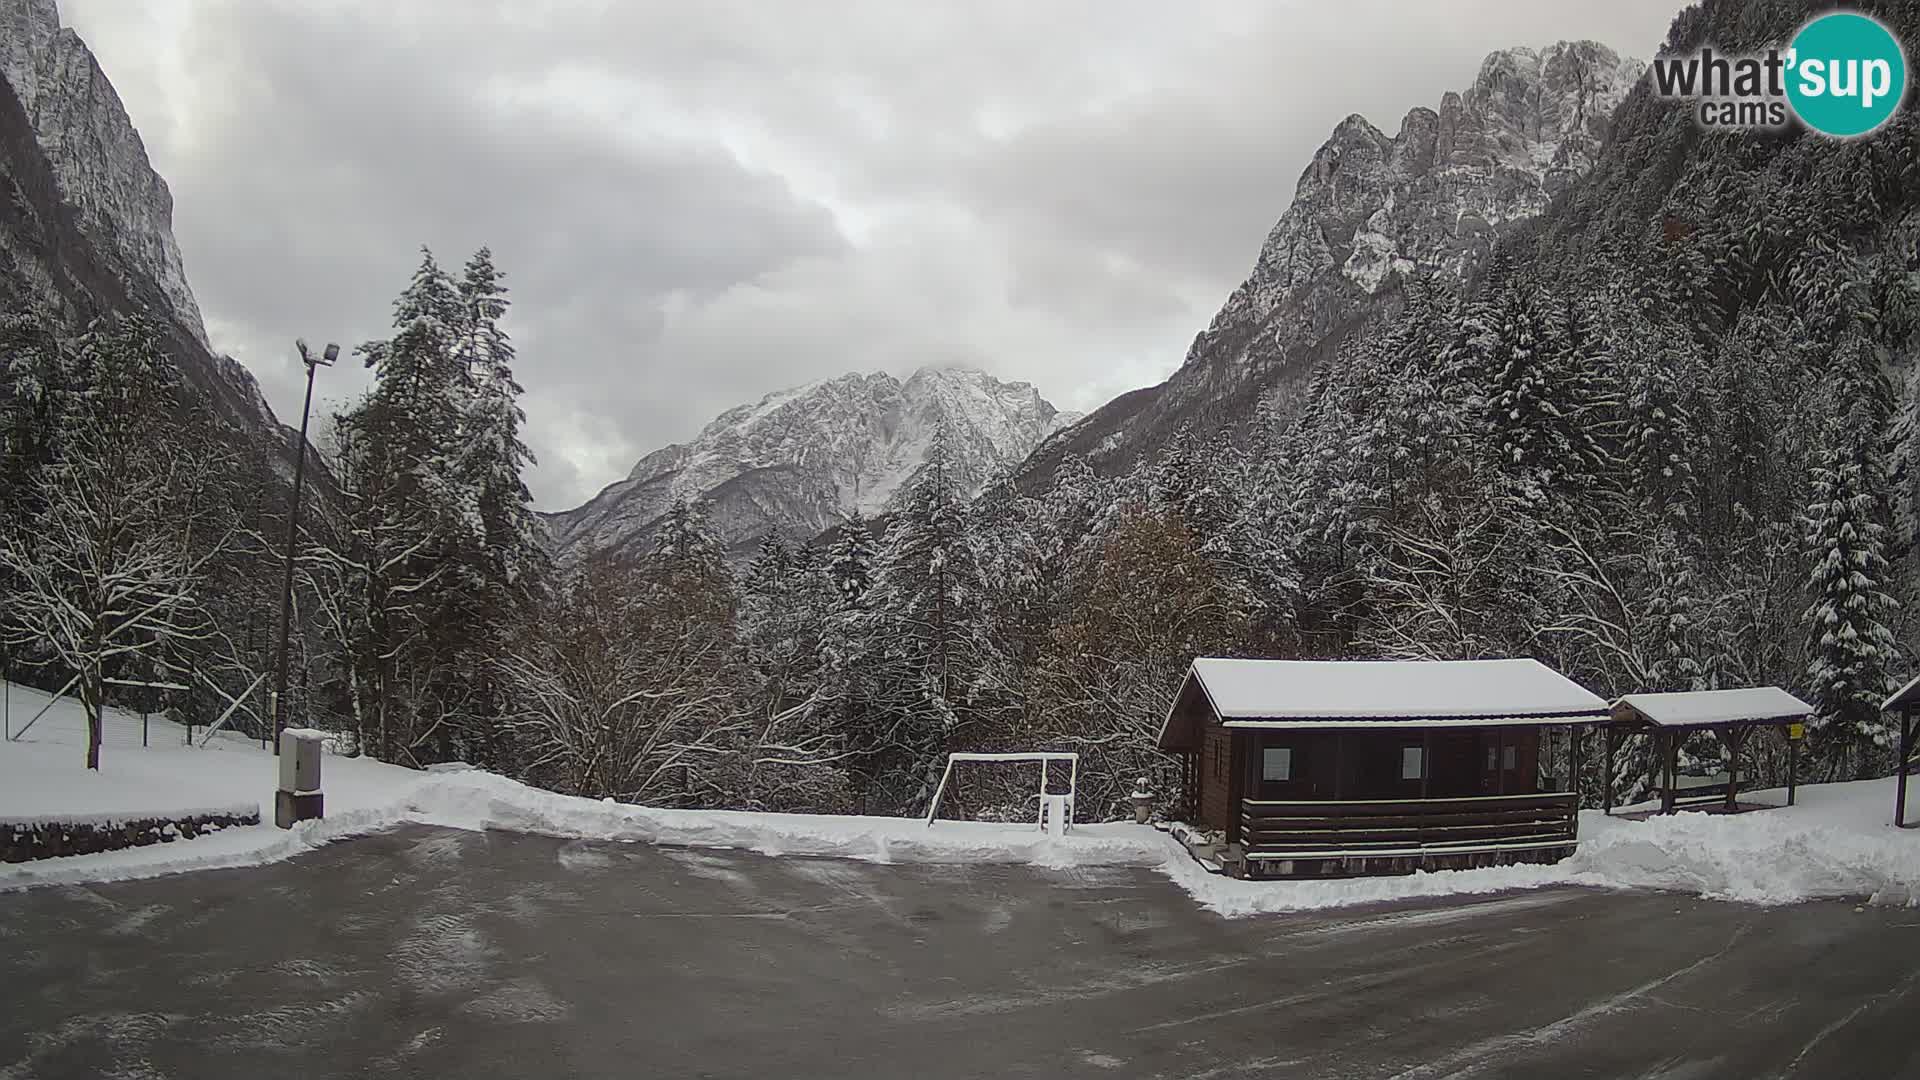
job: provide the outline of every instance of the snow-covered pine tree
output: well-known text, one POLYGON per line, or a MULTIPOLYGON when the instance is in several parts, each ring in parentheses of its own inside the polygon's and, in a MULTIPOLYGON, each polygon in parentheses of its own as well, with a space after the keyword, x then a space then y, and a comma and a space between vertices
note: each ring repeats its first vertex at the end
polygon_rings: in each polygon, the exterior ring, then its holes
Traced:
POLYGON ((417 762, 443 759, 456 753, 454 738, 475 686, 463 654, 479 642, 482 576, 479 569, 482 530, 471 486, 460 468, 461 435, 473 394, 454 352, 464 315, 456 287, 424 248, 421 263, 395 304, 393 337, 364 343, 358 351, 375 374, 373 386, 361 401, 337 420, 342 485, 349 496, 346 524, 329 554, 337 567, 315 575, 316 583, 334 580, 357 593, 362 613, 338 624, 363 626, 366 640, 335 642, 336 656, 362 667, 354 675, 377 754, 386 759, 417 762))
POLYGON ((838 609, 863 608, 871 585, 877 547, 869 524, 856 507, 837 530, 828 556, 827 573, 836 597, 838 609))
POLYGON ((1873 352, 1862 334, 1853 332, 1840 339, 1831 361, 1832 403, 1813 473, 1813 495, 1808 507, 1807 554, 1813 566, 1808 584, 1813 600, 1807 614, 1812 626, 1808 675, 1817 708, 1813 727, 1835 777, 1862 778, 1870 773, 1876 752, 1889 744, 1890 732, 1878 708, 1889 688, 1895 638, 1887 624, 1898 605, 1889 591, 1887 488, 1880 443, 1891 411, 1890 394, 1873 352))
POLYGON ((470 389, 462 426, 462 468, 478 513, 486 562, 483 570, 489 603, 502 603, 500 613, 504 618, 516 593, 537 587, 549 564, 543 526, 533 511, 523 474, 536 460, 519 435, 525 416, 518 402, 522 389, 514 374, 515 349, 501 324, 508 310, 507 290, 487 248, 483 247, 466 264, 458 289, 461 312, 453 353, 470 389))
POLYGON ((1556 316, 1545 293, 1531 282, 1518 278, 1479 307, 1477 333, 1470 345, 1496 460, 1511 482, 1533 499, 1540 499, 1564 477, 1574 449, 1568 432, 1574 420, 1568 388, 1560 383, 1566 367, 1562 356, 1568 348, 1564 324, 1556 316))
POLYGON ((830 636, 837 601, 822 554, 810 543, 792 549, 775 533, 768 533, 742 578, 736 627, 743 664, 743 687, 736 699, 749 716, 753 732, 741 797, 747 808, 782 810, 835 808, 846 796, 844 772, 837 766, 844 744, 831 684, 832 666, 840 651, 830 636))
POLYGON ((483 247, 468 262, 456 287, 458 310, 452 329, 451 351, 462 414, 457 418, 457 440, 449 449, 462 514, 456 536, 470 586, 458 613, 469 628, 460 637, 467 643, 455 664, 469 673, 465 681, 473 690, 458 722, 462 756, 490 766, 504 766, 510 754, 497 727, 502 700, 494 662, 515 625, 527 616, 538 590, 546 587, 551 568, 543 526, 534 513, 522 473, 535 462, 519 433, 525 418, 518 401, 522 390, 513 373, 514 346, 501 324, 509 308, 507 290, 487 248, 483 247))
POLYGON ((658 591, 656 601, 671 615, 703 622, 731 623, 734 601, 734 580, 711 524, 709 503, 697 500, 677 499, 671 504, 656 537, 655 548, 645 562, 646 577, 658 591))
POLYGON ((0 530, 24 529, 24 522, 44 506, 41 493, 45 470, 52 459, 56 425, 62 346, 52 325, 36 312, 25 310, 0 314, 0 530))
POLYGON ((1389 504, 1397 518, 1405 506, 1455 490, 1471 471, 1473 443, 1465 425, 1466 393, 1445 361, 1455 325, 1444 294, 1430 279, 1410 281, 1401 313, 1382 346, 1392 375, 1382 394, 1383 423, 1372 429, 1386 445, 1379 450, 1368 448, 1368 457, 1384 459, 1389 487, 1389 504))
POLYGON ((741 580, 737 627, 744 658, 757 683, 755 693, 767 713, 776 715, 811 697, 817 686, 821 638, 831 611, 831 592, 816 554, 810 547, 796 553, 775 533, 767 534, 741 580))
POLYGON ((1920 355, 1909 359, 1902 385, 1891 440, 1893 455, 1890 471, 1895 488, 1893 507, 1896 540, 1900 547, 1909 551, 1920 549, 1920 355))
POLYGON ((1688 396, 1680 382, 1683 359, 1679 346, 1663 351, 1644 335, 1629 332, 1625 340, 1615 339, 1616 354, 1629 381, 1624 403, 1624 451, 1633 485, 1658 519, 1677 524, 1692 522, 1697 499, 1693 462, 1700 449, 1688 396))
POLYGON ((1240 467, 1239 453, 1222 430, 1203 438, 1190 421, 1182 422, 1161 454, 1151 474, 1152 494, 1156 511, 1177 515, 1203 546, 1221 536, 1237 515, 1234 490, 1240 467))
POLYGON ((875 749, 881 741, 882 687, 894 682, 881 617, 871 610, 877 548, 868 522, 856 509, 839 528, 828 556, 825 576, 832 603, 822 632, 820 686, 813 709, 821 730, 830 733, 848 752, 849 794, 856 812, 864 812, 881 797, 873 787, 881 763, 875 749))
POLYGON ((929 796, 943 757, 960 729, 984 703, 977 694, 993 648, 986 632, 984 585, 973 544, 964 495, 952 470, 950 436, 944 424, 937 427, 924 461, 908 483, 883 542, 875 569, 870 608, 883 632, 887 678, 876 687, 881 699, 872 723, 853 733, 853 747, 863 756, 887 802, 897 811, 919 806, 929 796))

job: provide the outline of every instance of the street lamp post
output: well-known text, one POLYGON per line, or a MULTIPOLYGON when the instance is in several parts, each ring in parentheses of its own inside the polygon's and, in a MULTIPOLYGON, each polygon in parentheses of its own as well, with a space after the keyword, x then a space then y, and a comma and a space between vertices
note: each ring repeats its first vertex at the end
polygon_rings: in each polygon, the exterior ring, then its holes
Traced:
POLYGON ((277 756, 280 751, 280 733, 286 726, 282 707, 285 700, 288 680, 291 606, 300 512, 302 504, 305 462, 308 450, 308 429, 315 374, 318 366, 330 366, 336 361, 339 351, 337 344, 329 343, 321 356, 312 355, 304 340, 296 340, 296 346, 306 369, 306 388, 298 439, 295 449, 294 481, 288 528, 278 636, 278 656, 276 680, 270 703, 273 728, 273 751, 277 756))

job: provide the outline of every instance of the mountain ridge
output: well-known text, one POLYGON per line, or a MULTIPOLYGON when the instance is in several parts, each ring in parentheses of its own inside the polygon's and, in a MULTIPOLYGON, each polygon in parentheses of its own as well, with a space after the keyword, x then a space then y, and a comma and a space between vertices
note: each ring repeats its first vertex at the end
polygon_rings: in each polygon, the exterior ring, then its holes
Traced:
POLYGON ((1468 89, 1444 93, 1437 109, 1419 105, 1405 114, 1395 135, 1388 136, 1363 116, 1352 113, 1337 125, 1297 180, 1292 199, 1264 240, 1251 270, 1189 347, 1179 367, 1163 382, 1115 398, 1045 445, 1020 470, 1016 479, 1028 490, 1044 489, 1065 455, 1083 456, 1103 472, 1122 472, 1159 449, 1184 421, 1206 429, 1246 421, 1263 400, 1288 413, 1309 372, 1352 330, 1394 303, 1401 280, 1414 273, 1464 279, 1483 263, 1497 237, 1521 222, 1536 219, 1575 177, 1590 169, 1609 131, 1613 114, 1646 67, 1594 41, 1562 41, 1540 49, 1519 46, 1488 54, 1468 89))
POLYGON ((55 0, 0 0, 0 181, 14 196, 0 201, 0 299, 55 312, 68 329, 77 330, 95 317, 143 312, 159 321, 167 349, 190 384, 207 397, 217 417, 263 453, 282 476, 291 476, 291 433, 274 415, 251 372, 234 359, 211 350, 171 232, 172 195, 153 168, 116 92, 83 40, 72 29, 61 26, 55 0))
POLYGON ((178 244, 172 232, 173 198, 166 181, 152 168, 144 143, 111 82, 78 32, 61 24, 56 0, 13 0, 0 8, 0 71, 14 91, 52 165, 62 194, 79 212, 81 226, 102 253, 125 274, 139 273, 156 284, 171 314, 203 348, 211 350, 199 307, 187 282, 178 244))
POLYGON ((936 426, 947 424, 955 472, 970 494, 1023 461, 1041 441, 1078 417, 1060 412, 1028 382, 1002 381, 975 368, 929 365, 903 379, 883 371, 854 372, 778 390, 720 413, 691 440, 665 445, 641 457, 627 475, 578 507, 545 515, 561 560, 570 562, 596 552, 632 552, 647 542, 655 525, 676 500, 703 500, 711 504, 715 529, 724 547, 739 555, 772 531, 795 543, 818 536, 855 512, 877 516, 920 465, 936 426))

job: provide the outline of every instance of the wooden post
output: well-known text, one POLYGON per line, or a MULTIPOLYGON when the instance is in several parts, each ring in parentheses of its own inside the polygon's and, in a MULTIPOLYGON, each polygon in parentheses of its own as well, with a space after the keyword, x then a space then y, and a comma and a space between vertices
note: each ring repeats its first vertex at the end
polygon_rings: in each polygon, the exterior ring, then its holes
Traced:
POLYGON ((1671 729, 1661 728, 1661 736, 1664 741, 1663 757, 1664 775, 1662 798, 1662 814, 1670 815, 1676 812, 1675 784, 1677 780, 1677 762, 1679 741, 1671 729))
POLYGON ((1610 816, 1614 803, 1613 780, 1614 750, 1613 727, 1611 723, 1605 723, 1601 729, 1603 745, 1602 749, 1603 761, 1602 777, 1603 795, 1603 814, 1610 816))
POLYGON ((1723 737, 1728 749, 1728 775, 1727 790, 1724 801, 1724 810, 1729 813, 1737 812, 1737 790, 1739 775, 1739 761, 1740 749, 1745 737, 1745 730, 1740 724, 1728 725, 1723 737))
POLYGON ((1795 806, 1797 799, 1797 777, 1798 741, 1792 739, 1789 731, 1788 748, 1788 806, 1795 806))
POLYGON ((1894 822, 1896 827, 1905 828, 1909 827, 1905 821, 1909 764, 1914 749, 1913 745, 1916 733, 1915 714, 1911 709, 1900 713, 1899 720, 1901 737, 1896 773, 1896 812, 1894 822))
POLYGON ((1580 801, 1579 797, 1581 772, 1581 746, 1583 731, 1578 725, 1568 727, 1569 737, 1569 789, 1575 796, 1574 805, 1577 812, 1580 801))

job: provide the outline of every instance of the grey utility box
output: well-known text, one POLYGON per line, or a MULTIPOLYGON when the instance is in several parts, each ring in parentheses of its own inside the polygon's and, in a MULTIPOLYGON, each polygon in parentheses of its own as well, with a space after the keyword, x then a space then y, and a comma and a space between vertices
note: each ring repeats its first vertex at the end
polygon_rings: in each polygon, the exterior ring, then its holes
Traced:
POLYGON ((289 828, 298 821, 322 818, 324 813, 321 779, 322 733, 314 730, 288 728, 280 736, 279 775, 275 814, 276 824, 282 828, 289 828))

